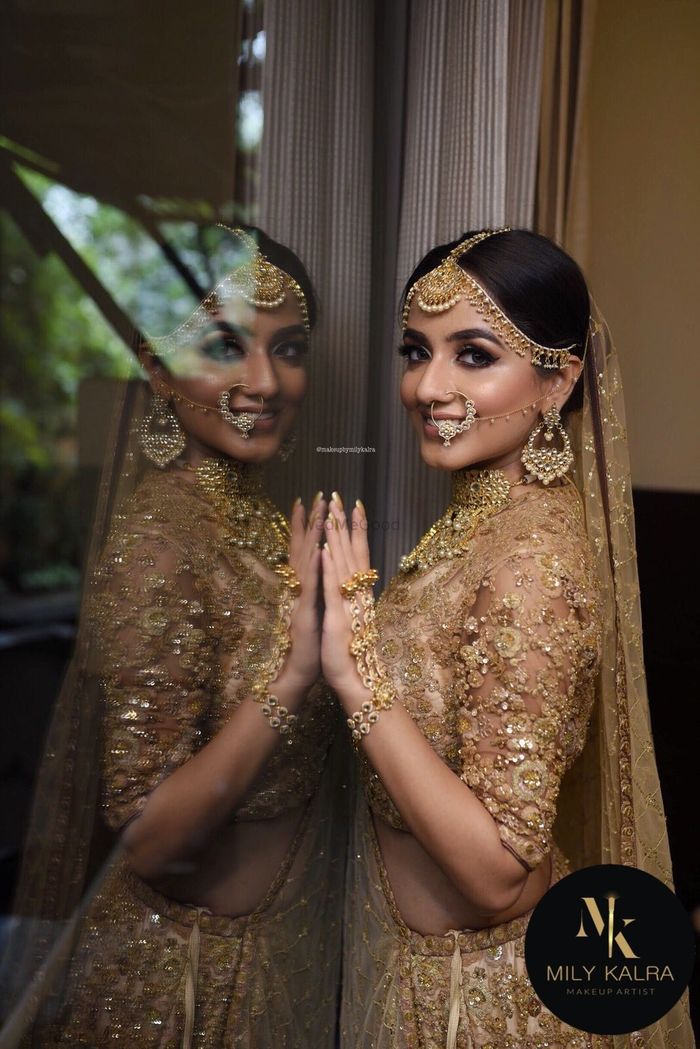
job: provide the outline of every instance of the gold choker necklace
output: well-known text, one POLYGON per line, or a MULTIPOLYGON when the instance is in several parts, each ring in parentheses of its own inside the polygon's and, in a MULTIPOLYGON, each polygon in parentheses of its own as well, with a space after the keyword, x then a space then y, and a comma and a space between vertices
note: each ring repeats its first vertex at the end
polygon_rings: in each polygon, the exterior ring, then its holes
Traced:
POLYGON ((443 514, 422 537, 411 552, 401 558, 399 568, 401 572, 425 569, 443 560, 455 558, 461 554, 481 521, 497 513, 508 503, 511 488, 530 482, 532 476, 528 474, 512 483, 501 470, 463 470, 453 472, 452 500, 443 514))
POLYGON ((287 564, 290 532, 288 521, 262 489, 261 472, 258 466, 223 457, 211 456, 204 458, 195 468, 185 460, 175 460, 175 465, 192 471, 195 475, 197 486, 207 494, 219 515, 227 537, 234 547, 252 550, 257 557, 276 569, 287 564))

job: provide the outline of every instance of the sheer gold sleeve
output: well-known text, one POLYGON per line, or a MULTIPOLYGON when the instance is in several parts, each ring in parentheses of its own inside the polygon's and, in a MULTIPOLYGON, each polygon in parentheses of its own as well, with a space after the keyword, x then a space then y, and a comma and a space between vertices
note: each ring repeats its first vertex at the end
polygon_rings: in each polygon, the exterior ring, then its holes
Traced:
POLYGON ((563 558, 552 552, 521 552, 507 559, 482 579, 480 587, 469 601, 462 622, 457 663, 458 728, 460 739, 461 776, 496 820, 502 842, 529 870, 537 866, 549 851, 561 777, 583 746, 591 710, 600 649, 600 629, 597 593, 583 555, 563 558))
POLYGON ((99 671, 104 696, 103 797, 105 819, 116 830, 141 810, 154 786, 194 753, 201 741, 201 721, 207 711, 214 670, 213 642, 208 631, 201 584, 189 557, 171 541, 151 535, 126 535, 110 542, 97 571, 97 585, 91 611, 99 671))

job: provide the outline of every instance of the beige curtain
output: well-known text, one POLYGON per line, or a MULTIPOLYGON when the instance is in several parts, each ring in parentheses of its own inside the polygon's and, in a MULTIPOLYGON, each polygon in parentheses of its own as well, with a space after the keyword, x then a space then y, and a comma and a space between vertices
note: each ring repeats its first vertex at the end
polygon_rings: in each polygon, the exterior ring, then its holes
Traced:
POLYGON ((457 237, 468 228, 505 224, 531 226, 533 220, 544 5, 538 0, 496 0, 487 4, 477 0, 421 0, 411 5, 404 121, 404 154, 400 190, 401 206, 393 297, 385 306, 393 337, 384 350, 392 359, 388 385, 375 409, 385 414, 385 441, 379 451, 379 476, 375 494, 375 510, 379 519, 399 526, 376 532, 375 564, 386 580, 395 570, 400 557, 429 525, 449 497, 450 479, 422 465, 398 396, 401 362, 392 350, 399 337, 395 309, 402 286, 422 254, 434 244, 457 237))
POLYGON ((586 262, 588 217, 586 158, 588 146, 585 105, 593 44, 597 0, 546 0, 542 72, 542 92, 535 221, 535 228, 554 239, 569 251, 585 267, 586 262))
POLYGON ((364 448, 367 425, 366 392, 371 380, 367 353, 370 305, 369 253, 371 243, 373 6, 368 0, 295 0, 266 0, 264 7, 266 46, 263 80, 264 125, 260 165, 260 226, 298 252, 308 269, 320 297, 321 313, 311 352, 309 397, 298 426, 298 443, 294 454, 275 477, 274 493, 283 508, 299 493, 307 501, 319 487, 329 496, 333 487, 354 500, 364 489, 365 451, 316 451, 322 448, 364 448))
POLYGON ((534 225, 546 0, 390 0, 378 6, 366 0, 301 0, 294 4, 270 0, 263 7, 267 47, 263 83, 264 128, 261 160, 260 225, 298 251, 309 268, 321 297, 322 317, 313 343, 310 398, 300 426, 298 450, 276 477, 275 493, 284 506, 300 491, 307 497, 317 488, 340 490, 348 504, 361 495, 370 514, 372 558, 385 583, 405 553, 449 498, 449 479, 422 465, 399 400, 397 301, 404 282, 425 249, 469 229, 489 224, 534 225), (325 447, 370 449, 362 451, 316 451, 325 447))

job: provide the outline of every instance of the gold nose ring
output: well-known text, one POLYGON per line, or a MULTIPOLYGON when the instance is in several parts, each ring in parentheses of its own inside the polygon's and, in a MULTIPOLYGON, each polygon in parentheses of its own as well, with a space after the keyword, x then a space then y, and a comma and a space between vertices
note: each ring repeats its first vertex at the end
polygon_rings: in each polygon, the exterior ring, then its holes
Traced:
POLYGON ((230 400, 231 394, 236 387, 247 387, 248 384, 238 383, 222 391, 218 400, 218 406, 221 414, 224 419, 239 430, 244 438, 248 439, 251 431, 264 409, 264 399, 261 395, 257 395, 261 401, 261 408, 257 415, 247 412, 235 414, 230 410, 230 400))
POLYGON ((430 413, 431 420, 436 427, 439 435, 443 439, 443 447, 450 447, 452 439, 461 433, 468 431, 475 421, 477 416, 475 403, 463 394, 455 390, 447 390, 447 394, 454 393, 463 398, 465 402, 465 418, 457 424, 453 419, 435 420, 433 413, 433 406, 435 402, 431 402, 430 413))

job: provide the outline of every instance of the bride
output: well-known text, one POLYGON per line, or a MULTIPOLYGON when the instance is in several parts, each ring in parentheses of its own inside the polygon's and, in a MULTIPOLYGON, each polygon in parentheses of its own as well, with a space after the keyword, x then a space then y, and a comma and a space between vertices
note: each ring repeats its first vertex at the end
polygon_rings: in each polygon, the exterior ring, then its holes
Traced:
MULTIPOLYGON (((374 607, 364 511, 359 502, 347 518, 339 495, 331 499, 323 558, 325 613, 322 642, 323 671, 344 707, 364 779, 349 852, 340 1044, 346 1049, 516 1049, 608 1047, 614 1041, 569 1027, 546 1009, 534 993, 524 964, 524 936, 532 910, 551 884, 572 869, 603 861, 633 864, 671 881, 664 817, 647 799, 659 795, 644 686, 626 445, 616 361, 577 264, 548 239, 525 230, 482 230, 432 249, 413 271, 404 293, 401 396, 424 463, 452 475, 452 497, 446 509, 407 556, 374 607)), ((616 1037, 614 1045, 693 1046, 687 1015, 682 1004, 642 1035, 616 1037)))
POLYGON ((26 978, 44 963, 4 1034, 9 1038, 32 1022, 31 1044, 85 1046, 280 1047, 333 1046, 336 1021, 345 819, 338 805, 340 765, 334 756, 337 716, 321 678, 317 600, 324 501, 319 493, 309 516, 298 498, 288 521, 264 491, 261 466, 285 449, 307 389, 306 359, 315 316, 315 297, 307 272, 295 254, 258 231, 206 227, 199 238, 210 243, 209 270, 229 259, 218 283, 170 333, 146 337, 139 351, 149 386, 139 379, 126 389, 116 437, 107 463, 76 653, 57 706, 39 782, 18 898, 17 912, 52 922, 20 921, 13 951, 26 978), (96 855, 96 829, 119 842, 78 911, 96 855))

